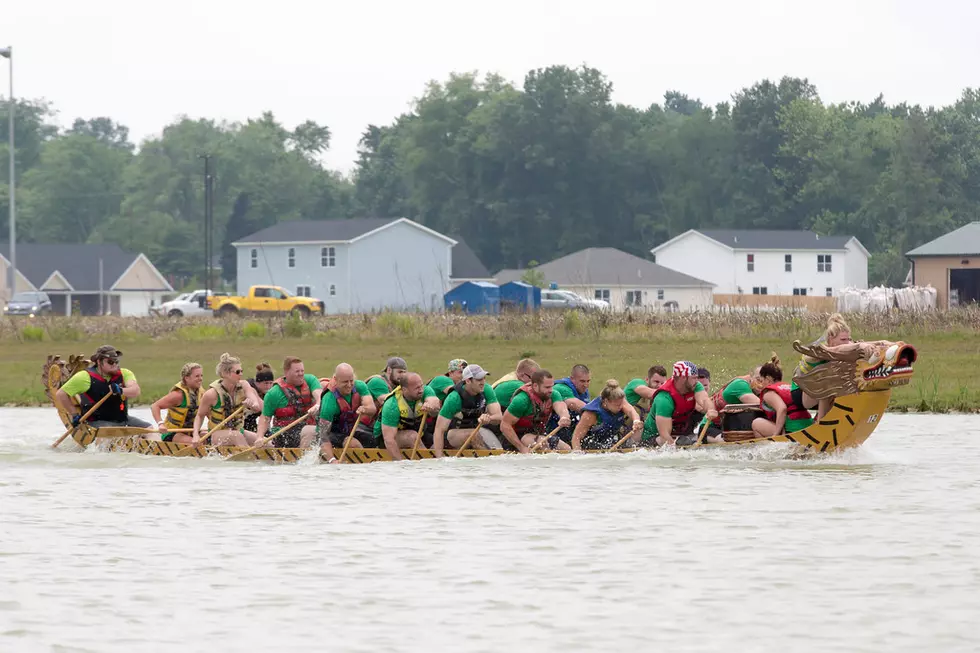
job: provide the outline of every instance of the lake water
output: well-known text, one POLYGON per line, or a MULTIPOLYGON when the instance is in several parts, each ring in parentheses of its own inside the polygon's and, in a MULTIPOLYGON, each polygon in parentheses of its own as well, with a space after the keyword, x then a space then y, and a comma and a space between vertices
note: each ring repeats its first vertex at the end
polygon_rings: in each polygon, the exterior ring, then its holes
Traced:
POLYGON ((790 460, 778 444, 759 449, 592 456, 539 456, 334 466, 305 464, 284 466, 48 449, 61 430, 52 410, 0 408, 0 651, 560 651, 817 651, 963 651, 980 649, 980 420, 975 416, 890 415, 862 449, 814 460, 790 460))

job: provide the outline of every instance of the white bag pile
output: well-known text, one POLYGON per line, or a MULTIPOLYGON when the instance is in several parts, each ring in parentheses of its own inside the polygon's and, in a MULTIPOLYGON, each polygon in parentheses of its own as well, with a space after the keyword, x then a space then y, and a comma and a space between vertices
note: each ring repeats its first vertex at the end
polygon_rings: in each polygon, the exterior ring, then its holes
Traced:
POLYGON ((937 302, 937 292, 932 286, 920 287, 916 286, 897 289, 878 286, 868 289, 861 289, 850 287, 845 287, 839 291, 837 299, 837 311, 842 312, 886 312, 894 308, 904 311, 918 312, 935 310, 937 302))

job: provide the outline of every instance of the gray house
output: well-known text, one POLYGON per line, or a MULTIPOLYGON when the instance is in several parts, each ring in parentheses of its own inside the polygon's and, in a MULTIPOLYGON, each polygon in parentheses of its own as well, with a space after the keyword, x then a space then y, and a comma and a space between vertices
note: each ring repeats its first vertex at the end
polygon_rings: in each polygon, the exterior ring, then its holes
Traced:
MULTIPOLYGON (((125 251, 116 244, 75 244, 61 243, 51 244, 17 243, 17 272, 15 288, 17 292, 42 291, 50 297, 54 314, 64 315, 79 314, 86 315, 108 314, 130 316, 148 316, 150 307, 161 303, 164 295, 173 292, 173 288, 145 255, 125 251)), ((8 289, 7 276, 10 272, 8 244, 0 244, 0 296, 6 304, 8 289)))
POLYGON ((453 257, 459 241, 405 218, 361 218, 352 220, 286 221, 260 231, 231 244, 237 249, 237 287, 241 293, 253 285, 277 285, 292 293, 319 298, 325 302, 327 313, 350 313, 384 310, 441 310, 444 294, 452 287, 454 274, 490 276, 466 245, 458 266, 453 257))

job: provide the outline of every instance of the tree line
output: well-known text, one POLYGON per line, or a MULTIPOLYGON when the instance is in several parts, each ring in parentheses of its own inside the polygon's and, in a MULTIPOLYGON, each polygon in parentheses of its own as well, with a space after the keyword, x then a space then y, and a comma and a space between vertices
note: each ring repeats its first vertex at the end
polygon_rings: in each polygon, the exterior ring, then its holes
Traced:
MULTIPOLYGON (((18 177, 18 239, 27 242, 112 242, 147 255, 164 273, 187 279, 203 270, 204 191, 202 154, 211 154, 215 175, 213 216, 226 279, 236 278, 232 241, 283 220, 405 216, 444 233, 463 237, 492 271, 555 258, 588 246, 610 246, 648 257, 650 248, 692 227, 810 229, 824 235, 856 235, 871 252, 870 282, 900 286, 907 268, 903 252, 975 219, 980 211, 980 90, 966 89, 954 104, 939 108, 887 104, 881 96, 869 103, 825 104, 807 79, 764 80, 733 94, 731 101, 709 106, 677 91, 666 92, 663 102, 642 108, 613 103, 611 83, 598 69, 557 66, 530 71, 519 87, 496 75, 456 74, 428 85, 409 111, 386 125, 368 125, 363 132, 355 168, 349 176, 326 169, 319 160, 330 145, 330 129, 311 120, 287 130, 270 112, 241 123, 182 117, 136 147, 126 128, 109 117, 75 120, 69 129, 56 127, 53 105, 43 100, 18 100, 15 140, 18 177)), ((0 234, 7 235, 7 186, 0 189, 0 234)), ((0 179, 7 179, 7 132, 1 129, 0 179)), ((9 103, 3 102, 0 125, 5 124, 9 103)))

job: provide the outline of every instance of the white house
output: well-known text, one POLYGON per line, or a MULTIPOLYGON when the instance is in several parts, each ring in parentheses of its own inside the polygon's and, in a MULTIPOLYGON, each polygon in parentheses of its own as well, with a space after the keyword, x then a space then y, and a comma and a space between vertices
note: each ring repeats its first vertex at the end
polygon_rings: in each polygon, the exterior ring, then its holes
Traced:
POLYGON ((680 272, 697 276, 713 283, 715 294, 730 295, 742 294, 798 296, 835 296, 837 290, 843 287, 868 288, 868 250, 853 236, 821 236, 808 231, 703 229, 688 231, 652 249, 657 263, 680 272))
POLYGON ((361 218, 349 220, 286 221, 264 229, 232 244, 237 249, 237 288, 242 293, 253 285, 278 285, 295 294, 316 297, 324 301, 327 313, 352 313, 385 310, 442 310, 444 293, 453 286, 454 276, 459 275, 466 279, 489 275, 466 244, 405 218, 361 218), (455 250, 461 243, 465 249, 458 265, 454 260, 455 250))
MULTIPOLYGON (((174 291, 171 286, 145 255, 125 251, 115 244, 51 244, 17 243, 17 274, 15 288, 16 292, 43 291, 51 298, 54 314, 72 315, 74 304, 79 314, 86 315, 107 314, 129 316, 148 316, 150 307, 161 303, 164 295, 174 291)), ((7 276, 10 270, 8 244, 1 244, 0 250, 0 293, 6 303, 8 291, 7 276)))
MULTIPOLYGON (((665 267, 617 249, 602 247, 582 250, 533 268, 542 274, 546 284, 556 283, 561 289, 573 291, 584 297, 608 301, 613 310, 638 309, 661 310, 689 310, 713 305, 712 287, 711 283, 665 267)), ((512 269, 499 271, 494 277, 498 284, 519 280, 526 271, 512 269)))

